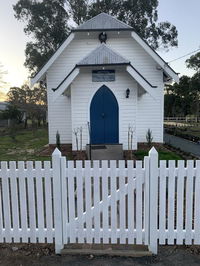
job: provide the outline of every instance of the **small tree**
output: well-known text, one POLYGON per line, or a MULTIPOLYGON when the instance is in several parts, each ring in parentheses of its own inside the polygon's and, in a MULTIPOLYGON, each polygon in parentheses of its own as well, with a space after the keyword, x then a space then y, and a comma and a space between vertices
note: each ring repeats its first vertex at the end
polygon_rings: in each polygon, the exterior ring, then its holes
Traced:
POLYGON ((75 135, 76 145, 77 152, 79 150, 79 146, 78 139, 79 128, 73 130, 73 134, 75 135))
POLYGON ((58 131, 57 130, 56 137, 56 146, 60 151, 61 149, 60 135, 58 131))
POLYGON ((149 146, 151 146, 153 139, 152 132, 149 128, 146 135, 146 139, 149 146))

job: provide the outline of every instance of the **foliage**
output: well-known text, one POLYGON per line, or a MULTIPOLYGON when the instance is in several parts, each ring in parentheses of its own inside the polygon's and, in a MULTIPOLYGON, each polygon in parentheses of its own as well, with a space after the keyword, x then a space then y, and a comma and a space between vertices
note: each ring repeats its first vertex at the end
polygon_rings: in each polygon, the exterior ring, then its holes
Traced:
POLYGON ((148 0, 150 1, 143 0, 98 0, 96 1, 92 1, 88 13, 88 17, 92 17, 102 12, 108 13, 116 17, 120 20, 128 24, 133 27, 138 34, 142 37, 155 49, 156 49, 162 46, 166 48, 170 46, 178 46, 177 35, 178 37, 177 28, 167 21, 158 23, 158 10, 159 0, 148 0))
POLYGON ((200 69, 200 52, 196 53, 196 54, 191 56, 190 58, 186 60, 186 64, 188 68, 191 68, 195 70, 195 71, 199 71, 200 69))
POLYGON ((194 74, 191 78, 190 84, 190 88, 192 95, 191 110, 191 114, 196 114, 194 115, 200 116, 200 72, 198 72, 194 74))
POLYGON ((26 116, 26 123, 27 119, 31 119, 33 123, 36 119, 38 122, 38 127, 43 120, 43 123, 46 123, 47 99, 46 92, 46 88, 42 85, 35 87, 31 89, 28 85, 25 84, 21 87, 11 87, 7 95, 8 97, 8 101, 13 105, 14 105, 22 111, 24 111, 26 116))
POLYGON ((14 120, 18 123, 21 123, 23 118, 23 112, 18 109, 15 105, 8 105, 5 111, 2 111, 2 118, 5 119, 9 119, 14 120))
POLYGON ((165 117, 185 116, 190 114, 194 114, 198 116, 199 115, 200 87, 200 73, 197 72, 197 73, 192 76, 194 77, 182 76, 180 80, 179 84, 176 83, 172 85, 168 85, 166 88, 165 101, 165 117))
POLYGON ((108 13, 112 15, 133 27, 138 34, 142 37, 155 49, 162 47, 167 48, 171 46, 177 46, 178 42, 177 37, 178 35, 176 27, 167 21, 163 22, 158 22, 158 0, 74 0, 40 0, 18 0, 17 4, 14 7, 15 17, 19 20, 23 21, 26 25, 24 29, 25 33, 34 39, 26 44, 26 57, 25 66, 34 74, 46 62, 65 39, 69 33, 69 29, 70 19, 79 24, 96 15, 102 12, 108 13))
POLYGON ((176 83, 172 85, 168 85, 166 88, 165 101, 165 115, 166 117, 181 116, 185 116, 189 114, 190 114, 191 95, 190 90, 190 77, 186 76, 182 76, 179 83, 180 84, 176 83))
POLYGON ((87 20, 87 16, 89 7, 89 0, 70 0, 66 1, 68 5, 70 14, 76 24, 79 25, 83 23, 83 22, 87 20))
POLYGON ((146 139, 149 146, 151 146, 153 139, 152 132, 149 128, 146 134, 146 139))
POLYGON ((38 0, 19 0, 16 5, 13 6, 15 12, 15 16, 18 20, 23 21, 26 25, 24 29, 25 33, 33 38, 33 41, 27 43, 25 52, 26 56, 25 66, 34 73, 49 59, 54 52, 66 38, 69 32, 68 22, 69 18, 69 15, 65 8, 65 0, 51 0, 53 1, 45 0, 40 1, 38 0))

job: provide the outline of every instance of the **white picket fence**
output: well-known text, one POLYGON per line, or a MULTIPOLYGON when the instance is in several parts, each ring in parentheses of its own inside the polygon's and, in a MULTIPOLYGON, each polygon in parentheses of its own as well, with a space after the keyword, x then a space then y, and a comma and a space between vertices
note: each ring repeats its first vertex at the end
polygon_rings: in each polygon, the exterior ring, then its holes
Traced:
POLYGON ((134 161, 114 161, 84 161, 67 161, 57 149, 53 154, 52 162, 1 162, 0 167, 0 243, 22 242, 27 243, 55 243, 56 253, 60 253, 64 245, 70 243, 100 243, 141 244, 148 245, 150 250, 156 254, 158 244, 162 245, 167 244, 200 244, 200 161, 168 161, 158 161, 158 154, 154 147, 143 161, 134 161))
POLYGON ((10 161, 8 166, 8 162, 1 162, 0 173, 0 242, 4 242, 9 243, 13 242, 18 243, 18 242, 29 243, 27 242, 36 243, 45 243, 46 241, 49 243, 53 243, 55 234, 54 233, 53 208, 53 196, 52 169, 49 161, 44 162, 44 166, 42 167, 40 162, 36 162, 33 167, 33 162, 18 162, 10 161))

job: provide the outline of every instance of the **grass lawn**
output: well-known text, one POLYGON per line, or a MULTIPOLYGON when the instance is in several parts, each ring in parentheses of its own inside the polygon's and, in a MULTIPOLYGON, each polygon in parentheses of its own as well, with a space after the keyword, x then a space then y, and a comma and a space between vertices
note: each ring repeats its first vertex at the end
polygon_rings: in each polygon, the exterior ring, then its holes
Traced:
MULTIPOLYGON (((158 149, 159 159, 160 160, 181 160, 182 158, 178 155, 175 153, 168 151, 159 151, 158 149)), ((145 156, 148 156, 148 151, 143 150, 139 150, 135 152, 134 153, 135 157, 139 160, 143 160, 145 156)))
POLYGON ((16 141, 12 140, 12 138, 8 135, 6 135, 0 136, 0 161, 7 160, 5 161, 12 160, 17 160, 15 161, 24 160, 48 160, 51 158, 49 157, 45 157, 39 156, 40 151, 43 149, 46 144, 48 144, 48 134, 47 129, 42 128, 34 131, 30 130, 19 130, 16 135, 16 141))
MULTIPOLYGON (((40 156, 40 152, 43 150, 45 145, 48 144, 48 133, 46 128, 42 128, 34 131, 30 130, 19 130, 16 135, 16 139, 15 141, 8 135, 0 135, 0 161, 17 161, 24 160, 22 161, 31 160, 38 160, 42 161, 51 159, 51 156, 40 156)), ((159 158, 161 160, 177 160, 182 159, 180 156, 170 151, 158 148, 159 158)), ((137 160, 143 160, 144 156, 148 156, 148 149, 143 149, 142 148, 134 153, 137 160)))

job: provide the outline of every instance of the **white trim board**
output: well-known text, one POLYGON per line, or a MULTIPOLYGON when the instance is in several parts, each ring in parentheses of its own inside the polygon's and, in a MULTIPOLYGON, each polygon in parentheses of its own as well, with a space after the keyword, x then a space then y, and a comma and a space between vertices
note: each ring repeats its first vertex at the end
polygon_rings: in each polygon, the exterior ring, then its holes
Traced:
POLYGON ((128 65, 126 69, 127 71, 136 81, 137 82, 155 99, 157 98, 157 92, 154 90, 157 88, 153 88, 137 73, 138 72, 131 67, 129 66, 128 65))
POLYGON ((40 81, 43 77, 46 72, 55 61, 61 54, 64 50, 71 42, 74 39, 75 35, 74 33, 71 33, 69 36, 59 48, 48 61, 36 75, 35 77, 30 80, 30 83, 31 87, 36 83, 40 81))
POLYGON ((73 71, 67 78, 54 93, 53 96, 53 101, 55 102, 58 97, 64 93, 64 92, 69 86, 77 76, 80 72, 80 69, 78 68, 74 69, 73 71))
POLYGON ((179 79, 178 74, 175 73, 166 63, 166 62, 159 57, 154 50, 149 47, 146 43, 136 32, 132 32, 131 35, 134 40, 152 57, 157 63, 161 68, 162 66, 163 71, 167 73, 175 82, 179 83, 179 79))

